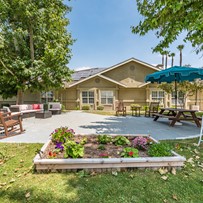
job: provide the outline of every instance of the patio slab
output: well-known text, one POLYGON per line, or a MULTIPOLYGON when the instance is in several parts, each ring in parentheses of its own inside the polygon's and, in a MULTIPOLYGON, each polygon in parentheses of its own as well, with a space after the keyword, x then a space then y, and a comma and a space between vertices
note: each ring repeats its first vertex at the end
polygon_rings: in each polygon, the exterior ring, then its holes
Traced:
POLYGON ((195 137, 199 136, 200 130, 194 123, 186 122, 180 122, 183 124, 172 127, 169 126, 169 120, 167 119, 161 118, 157 121, 153 121, 153 118, 143 117, 144 116, 139 117, 127 116, 126 117, 120 116, 119 117, 113 116, 109 116, 87 113, 80 111, 73 111, 69 112, 56 115, 52 116, 51 118, 43 119, 29 118, 23 119, 23 126, 26 131, 22 134, 3 139, 0 140, 0 142, 19 143, 44 143, 48 141, 50 133, 56 128, 63 126, 66 126, 72 128, 78 134, 120 134, 118 135, 127 134, 131 135, 136 134, 148 134, 152 135, 155 139, 159 140, 166 139, 175 139, 195 137))

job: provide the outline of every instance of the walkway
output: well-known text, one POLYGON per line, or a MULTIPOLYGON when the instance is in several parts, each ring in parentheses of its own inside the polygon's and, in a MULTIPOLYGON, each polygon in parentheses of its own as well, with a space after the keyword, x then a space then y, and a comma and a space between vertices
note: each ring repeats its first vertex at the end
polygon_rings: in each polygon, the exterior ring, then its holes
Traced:
POLYGON ((124 117, 108 116, 86 113, 79 111, 71 111, 71 112, 60 114, 62 115, 55 115, 50 118, 44 119, 28 118, 23 120, 23 126, 26 132, 22 134, 0 140, 0 142, 32 143, 45 143, 49 138, 50 133, 56 128, 63 126, 67 126, 75 130, 76 134, 135 134, 149 134, 158 140, 165 139, 176 139, 184 137, 194 137, 199 135, 200 130, 195 124, 187 122, 183 122, 183 125, 178 125, 173 127, 169 127, 168 123, 168 119, 160 119, 155 122, 152 118, 140 117, 134 117, 130 116, 124 117))

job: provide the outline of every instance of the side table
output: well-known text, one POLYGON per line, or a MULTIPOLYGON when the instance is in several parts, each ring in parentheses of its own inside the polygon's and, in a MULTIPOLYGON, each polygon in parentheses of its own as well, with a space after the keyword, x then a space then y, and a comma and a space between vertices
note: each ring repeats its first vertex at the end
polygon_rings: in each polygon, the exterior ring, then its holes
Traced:
POLYGON ((132 112, 132 116, 140 116, 140 113, 141 107, 137 106, 138 107, 131 107, 132 112))
POLYGON ((52 117, 52 112, 50 111, 40 111, 35 113, 35 118, 40 118, 44 119, 52 117))

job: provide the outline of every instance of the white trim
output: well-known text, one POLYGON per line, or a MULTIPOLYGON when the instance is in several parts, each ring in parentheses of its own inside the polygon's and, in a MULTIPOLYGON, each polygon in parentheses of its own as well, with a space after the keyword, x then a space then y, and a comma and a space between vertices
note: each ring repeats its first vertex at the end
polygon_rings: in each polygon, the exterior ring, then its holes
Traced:
POLYGON ((137 87, 139 88, 144 87, 145 86, 151 83, 152 82, 149 82, 142 84, 137 87))
POLYGON ((128 87, 126 85, 112 79, 102 75, 98 75, 98 77, 100 77, 114 83, 124 87, 128 87))

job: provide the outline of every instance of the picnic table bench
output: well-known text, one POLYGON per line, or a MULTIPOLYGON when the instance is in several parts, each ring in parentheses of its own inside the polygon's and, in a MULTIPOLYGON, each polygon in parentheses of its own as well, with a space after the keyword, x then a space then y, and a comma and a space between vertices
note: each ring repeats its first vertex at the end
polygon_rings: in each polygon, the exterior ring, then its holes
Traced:
POLYGON ((183 109, 167 108, 161 108, 160 112, 158 113, 154 113, 153 115, 155 116, 154 121, 156 121, 160 118, 158 117, 169 118, 167 119, 172 120, 169 125, 173 127, 175 124, 175 123, 180 121, 181 120, 192 120, 196 123, 197 127, 201 127, 200 120, 195 114, 196 110, 183 109))

